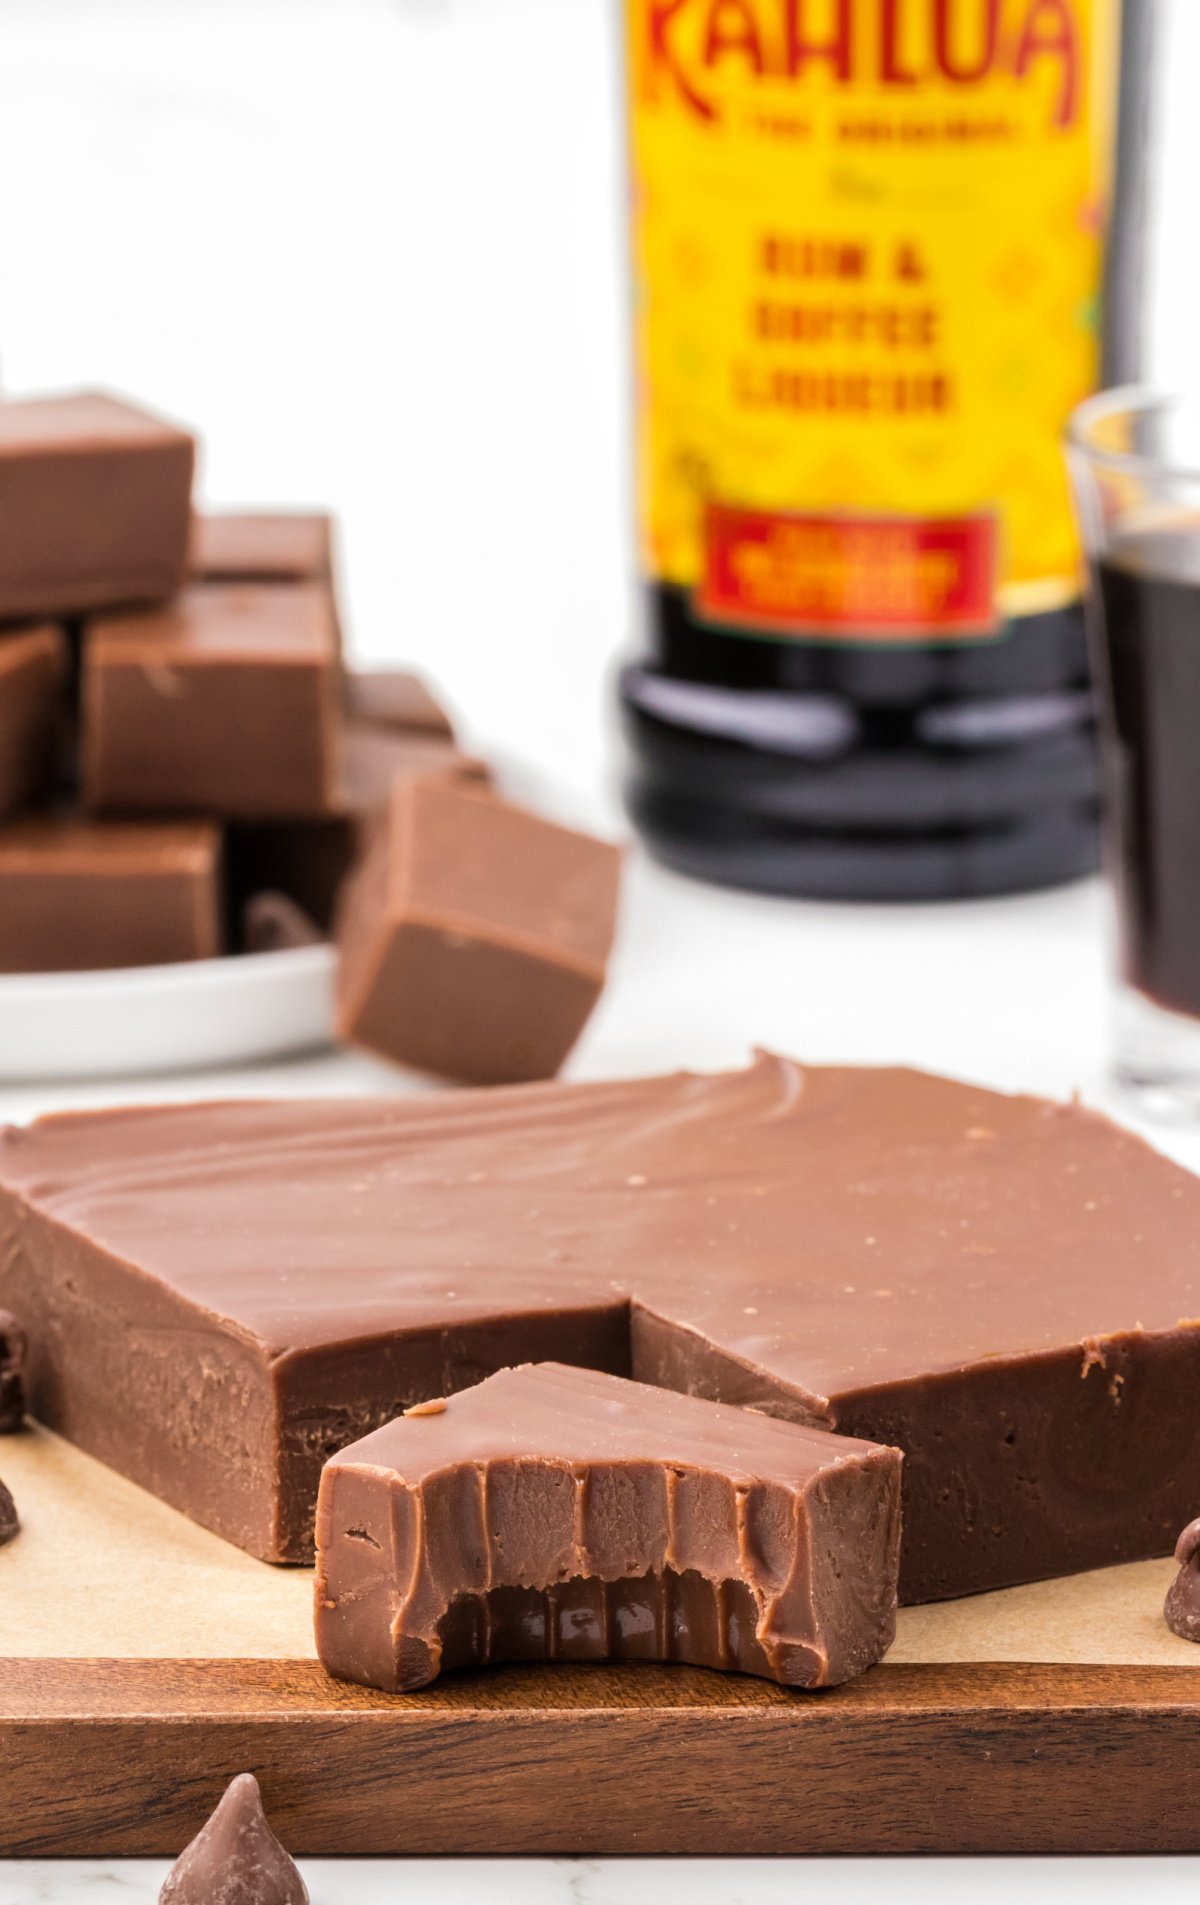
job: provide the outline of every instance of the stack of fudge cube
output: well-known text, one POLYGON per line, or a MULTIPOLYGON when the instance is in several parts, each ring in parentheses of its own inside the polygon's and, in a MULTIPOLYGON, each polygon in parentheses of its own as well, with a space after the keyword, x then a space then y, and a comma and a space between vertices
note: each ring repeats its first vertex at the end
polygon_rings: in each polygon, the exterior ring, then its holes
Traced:
POLYGON ((514 806, 497 791, 487 764, 461 749, 449 716, 422 679, 407 671, 357 671, 346 663, 334 573, 332 518, 320 514, 201 514, 192 504, 197 442, 190 432, 110 394, 88 393, 0 403, 0 974, 141 967, 337 941, 338 1034, 405 1065, 476 1083, 552 1076, 574 1044, 602 988, 615 922, 619 864, 615 848, 514 806))

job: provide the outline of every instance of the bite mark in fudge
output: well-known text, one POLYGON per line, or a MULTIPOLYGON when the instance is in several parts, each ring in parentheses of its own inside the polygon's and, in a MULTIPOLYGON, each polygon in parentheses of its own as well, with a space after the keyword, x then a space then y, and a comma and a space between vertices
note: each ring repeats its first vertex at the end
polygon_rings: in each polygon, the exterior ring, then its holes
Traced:
POLYGON ((1200 1432, 1194 1401, 1200 1381, 1200 1182, 1100 1115, 900 1070, 809 1068, 766 1054, 744 1072, 460 1092, 399 1101, 181 1106, 54 1117, 0 1136, 0 1298, 29 1329, 32 1414, 208 1525, 267 1558, 304 1559, 322 1460, 419 1401, 456 1392, 506 1364, 547 1360, 594 1366, 905 1450, 901 1600, 937 1599, 1169 1552, 1194 1506, 1200 1432))
POLYGON ((65 635, 51 624, 0 633, 0 818, 19 812, 44 791, 52 776, 59 721, 59 706, 68 676, 68 653, 65 635))
POLYGON ((0 402, 0 620, 43 615, 67 616, 119 604, 164 600, 180 585, 186 565, 195 442, 187 433, 130 404, 101 392, 0 402))
POLYGON ((95 812, 153 812, 251 819, 316 816, 330 812, 336 797, 339 681, 336 629, 327 592, 311 582, 275 585, 193 585, 162 610, 96 618, 84 632, 82 781, 85 804, 95 812))
POLYGON ((552 1077, 563 1066, 601 994, 615 929, 620 867, 619 849, 446 778, 412 780, 397 786, 385 812, 374 824, 361 860, 345 888, 337 919, 339 953, 337 1020, 340 1037, 405 1066, 468 1083, 508 1083, 552 1077))
POLYGON ((407 670, 356 670, 348 672, 345 683, 345 705, 348 716, 354 721, 412 732, 424 732, 453 741, 454 730, 451 718, 422 677, 407 670))
POLYGON ((899 1452, 583 1370, 545 1365, 509 1369, 450 1399, 434 1417, 412 1411, 334 1457, 322 1475, 317 1517, 316 1635, 320 1660, 333 1675, 396 1693, 423 1686, 443 1671, 507 1660, 665 1660, 752 1673, 795 1687, 838 1685, 876 1662, 894 1639, 900 1528, 899 1452))
POLYGON ((23 1427, 26 1413, 25 1374, 28 1346, 26 1334, 17 1318, 8 1310, 0 1310, 0 1434, 15 1433, 23 1427))
POLYGON ((343 720, 340 731, 337 791, 330 816, 319 820, 233 825, 227 837, 231 915, 238 917, 255 892, 276 889, 301 908, 327 934, 332 927, 338 895, 361 850, 370 818, 385 805, 397 780, 428 773, 445 773, 482 786, 489 782, 487 764, 434 735, 386 730, 363 723, 343 720))
POLYGON ((1195 1519, 1183 1530, 1176 1545, 1175 1557, 1179 1564, 1179 1571, 1168 1592, 1164 1606, 1164 1617, 1170 1630, 1179 1637, 1191 1642, 1200 1642, 1200 1519, 1195 1519))
POLYGON ((208 1821, 183 1852, 161 1888, 158 1905, 309 1905, 309 1895, 296 1865, 273 1832, 266 1817, 257 1780, 249 1773, 234 1778, 208 1821))
POLYGON ((221 950, 221 836, 218 828, 205 822, 143 823, 41 817, 22 820, 0 828, 0 972, 78 971, 169 964, 218 956, 221 950))

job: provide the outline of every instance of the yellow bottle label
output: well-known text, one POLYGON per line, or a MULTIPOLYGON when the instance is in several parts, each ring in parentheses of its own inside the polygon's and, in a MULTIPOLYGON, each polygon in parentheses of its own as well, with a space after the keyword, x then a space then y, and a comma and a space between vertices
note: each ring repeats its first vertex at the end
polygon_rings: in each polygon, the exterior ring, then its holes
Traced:
POLYGON ((1068 413, 1099 381, 1099 294, 1114 160, 1121 0, 626 0, 631 107, 641 543, 646 574, 689 591, 697 613, 726 625, 819 639, 923 640, 986 636, 1012 615, 1057 607, 1079 593, 1079 558, 1060 439, 1068 413))

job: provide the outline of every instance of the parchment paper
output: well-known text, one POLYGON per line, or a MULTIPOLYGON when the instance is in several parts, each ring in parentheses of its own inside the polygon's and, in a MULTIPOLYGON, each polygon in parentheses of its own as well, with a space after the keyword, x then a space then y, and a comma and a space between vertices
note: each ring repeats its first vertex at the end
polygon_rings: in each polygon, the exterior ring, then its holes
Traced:
MULTIPOLYGON (((37 1429, 0 1441, 0 1473, 14 1494, 23 1523, 22 1535, 0 1553, 0 1658, 312 1658, 311 1570, 277 1569, 255 1561, 50 1434, 37 1429)), ((1200 1647, 1176 1640, 1162 1622, 1162 1602, 1174 1570, 1170 1560, 1125 1566, 955 1602, 901 1611, 898 1638, 888 1663, 1005 1662, 1200 1666, 1200 1647)))

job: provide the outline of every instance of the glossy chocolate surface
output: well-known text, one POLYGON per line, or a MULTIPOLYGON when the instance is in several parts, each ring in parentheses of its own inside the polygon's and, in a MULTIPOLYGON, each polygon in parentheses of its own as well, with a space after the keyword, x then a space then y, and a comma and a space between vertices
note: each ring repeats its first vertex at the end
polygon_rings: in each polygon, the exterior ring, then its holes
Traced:
POLYGON ((322 1478, 317 1520, 316 1634, 322 1662, 338 1676, 399 1692, 423 1685, 447 1668, 510 1659, 666 1659, 749 1672, 801 1687, 836 1684, 874 1664, 894 1638, 900 1523, 900 1464, 897 1452, 577 1368, 548 1364, 507 1370, 450 1399, 442 1410, 395 1420, 333 1459, 322 1478))
POLYGON ((304 1555, 320 1460, 422 1398, 452 1392, 509 1363, 547 1359, 594 1366, 898 1446, 906 1452, 902 1599, 934 1598, 1169 1551, 1194 1506, 1200 1447, 1194 1400, 1200 1376, 1200 1182, 1097 1114, 900 1070, 811 1069, 765 1054, 744 1072, 459 1093, 420 1100, 180 1106, 50 1118, 0 1140, 0 1297, 30 1328, 32 1410, 95 1453, 260 1554, 304 1555))
POLYGON ((0 403, 0 620, 39 615, 67 616, 113 605, 164 600, 182 582, 186 562, 195 444, 190 434, 122 400, 101 392, 84 393, 0 403))

